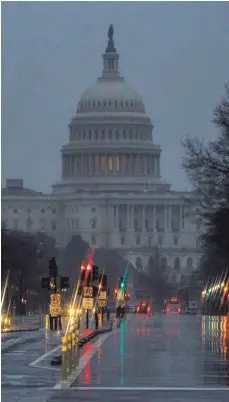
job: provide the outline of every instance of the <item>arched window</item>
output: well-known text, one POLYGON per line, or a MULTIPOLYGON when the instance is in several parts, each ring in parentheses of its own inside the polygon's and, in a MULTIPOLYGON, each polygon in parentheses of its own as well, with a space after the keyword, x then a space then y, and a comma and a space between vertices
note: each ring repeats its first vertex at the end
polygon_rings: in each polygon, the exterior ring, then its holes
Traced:
POLYGON ((94 216, 91 220, 91 227, 92 229, 96 229, 96 219, 94 216))
POLYGON ((167 269, 167 257, 162 257, 161 261, 162 269, 167 269))
POLYGON ((187 270, 192 270, 193 268, 193 260, 190 256, 187 260, 187 270))
POLYGON ((178 257, 176 257, 174 261, 174 269, 178 274, 180 271, 180 258, 178 257))
POLYGON ((96 237, 94 236, 92 236, 92 245, 96 245, 96 237))

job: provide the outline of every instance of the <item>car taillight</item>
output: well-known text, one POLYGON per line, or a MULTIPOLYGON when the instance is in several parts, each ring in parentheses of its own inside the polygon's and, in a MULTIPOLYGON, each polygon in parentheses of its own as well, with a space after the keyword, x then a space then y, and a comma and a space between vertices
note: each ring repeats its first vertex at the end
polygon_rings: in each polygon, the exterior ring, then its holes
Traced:
POLYGON ((147 311, 150 312, 150 307, 148 307, 147 311))
POLYGON ((137 307, 137 313, 139 311, 139 307, 137 307))

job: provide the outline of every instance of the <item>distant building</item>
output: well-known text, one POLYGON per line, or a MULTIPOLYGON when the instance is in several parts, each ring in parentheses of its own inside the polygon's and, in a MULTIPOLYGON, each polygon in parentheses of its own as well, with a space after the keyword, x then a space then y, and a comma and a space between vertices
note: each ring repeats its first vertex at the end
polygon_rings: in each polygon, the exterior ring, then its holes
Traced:
POLYGON ((56 238, 58 247, 64 248, 74 234, 80 234, 90 245, 114 249, 131 260, 138 267, 147 270, 149 258, 157 252, 161 265, 167 269, 169 279, 175 282, 182 281, 183 276, 197 267, 200 254, 198 246, 198 238, 201 228, 199 221, 190 217, 185 197, 193 197, 191 192, 178 192, 171 190, 170 184, 162 180, 160 173, 160 146, 153 142, 153 125, 146 113, 144 104, 137 92, 127 85, 120 75, 118 66, 119 56, 115 48, 112 35, 103 56, 103 72, 95 84, 84 92, 79 101, 76 113, 69 126, 69 142, 62 147, 62 176, 60 181, 53 185, 52 194, 43 194, 23 187, 23 179, 8 179, 2 191, 2 227, 30 232, 42 231, 56 238))

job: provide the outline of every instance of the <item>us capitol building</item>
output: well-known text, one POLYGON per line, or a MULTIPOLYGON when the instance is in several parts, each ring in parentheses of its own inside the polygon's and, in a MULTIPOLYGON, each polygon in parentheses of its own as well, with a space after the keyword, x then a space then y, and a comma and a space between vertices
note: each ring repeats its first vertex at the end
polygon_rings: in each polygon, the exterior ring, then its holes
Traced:
POLYGON ((2 189, 2 227, 5 228, 30 232, 42 231, 54 237, 59 247, 64 249, 73 235, 80 234, 85 241, 96 247, 112 248, 130 260, 134 265, 142 267, 147 270, 149 259, 157 250, 162 266, 167 269, 169 279, 176 282, 181 281, 183 275, 190 274, 197 266, 200 255, 198 248, 198 238, 201 231, 201 225, 199 219, 193 219, 188 212, 189 206, 185 198, 192 197, 192 193, 172 191, 170 184, 162 180, 160 173, 160 146, 155 144, 153 138, 153 125, 146 112, 143 101, 136 91, 129 86, 119 72, 119 55, 115 47, 113 39, 114 30, 111 24, 108 33, 108 44, 103 57, 103 71, 96 83, 84 92, 79 101, 76 113, 69 126, 69 139, 67 144, 62 147, 62 176, 60 181, 52 186, 52 194, 45 194, 23 187, 23 179, 6 179, 6 187, 2 189))

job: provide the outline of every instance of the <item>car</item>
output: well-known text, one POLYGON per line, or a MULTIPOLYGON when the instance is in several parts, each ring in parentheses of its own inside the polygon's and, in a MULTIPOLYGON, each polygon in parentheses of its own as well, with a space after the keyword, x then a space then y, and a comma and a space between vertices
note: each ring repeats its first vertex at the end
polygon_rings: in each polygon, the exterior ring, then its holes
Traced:
POLYGON ((176 313, 180 314, 182 311, 181 304, 178 298, 173 297, 164 302, 164 308, 163 310, 164 314, 172 313, 176 313))
POLYGON ((145 301, 141 302, 136 306, 136 314, 149 314, 151 310, 151 307, 149 302, 143 302, 145 301))

